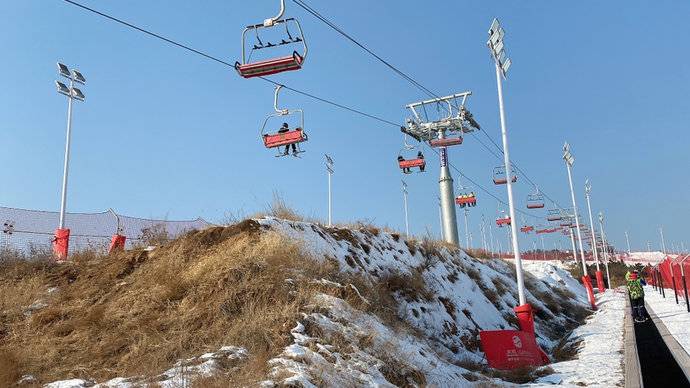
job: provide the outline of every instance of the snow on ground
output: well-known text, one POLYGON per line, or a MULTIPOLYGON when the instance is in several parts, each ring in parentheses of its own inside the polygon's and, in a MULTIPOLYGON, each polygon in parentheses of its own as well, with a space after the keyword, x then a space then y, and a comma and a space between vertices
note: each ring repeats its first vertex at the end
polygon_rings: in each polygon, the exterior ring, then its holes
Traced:
POLYGON ((550 286, 556 288, 564 288, 575 294, 578 300, 584 305, 589 305, 587 293, 585 289, 578 280, 572 277, 570 273, 566 268, 566 264, 559 261, 538 261, 523 261, 523 269, 537 278, 541 280, 550 286))
MULTIPOLYGON (((392 274, 416 275, 421 276, 431 298, 401 292, 397 297, 399 304, 398 314, 408 323, 425 334, 427 338, 439 343, 452 352, 456 361, 468 359, 480 363, 484 357, 476 340, 479 330, 495 330, 516 328, 512 308, 518 304, 515 293, 517 287, 512 266, 502 260, 478 260, 467 255, 464 251, 442 247, 425 247, 423 242, 409 242, 400 237, 368 228, 356 230, 324 228, 311 223, 280 220, 270 217, 258 220, 263 226, 303 242, 307 251, 312 253, 315 259, 331 258, 337 261, 342 272, 360 274, 373 283, 379 282, 392 274)), ((557 344, 559 338, 553 327, 569 324, 572 320, 561 312, 553 311, 542 301, 544 292, 550 296, 554 292, 543 281, 536 281, 526 294, 529 303, 539 312, 534 321, 539 343, 548 350, 557 344), (534 295, 531 291, 536 291, 541 295, 534 295)), ((563 305, 580 304, 578 300, 566 298, 560 301, 563 305)), ((567 285, 559 285, 558 289, 564 289, 567 285)), ((558 274, 566 275, 564 270, 558 274)), ((555 272, 557 267, 550 266, 555 272)))
MULTIPOLYGON (((405 241, 402 237, 371 228, 349 229, 326 228, 310 223, 265 218, 257 220, 267 232, 274 231, 303 242, 304 247, 317 261, 337 261, 341 272, 364 279, 373 285, 386 284, 397 277, 398 283, 391 291, 396 302, 389 306, 400 319, 399 325, 385 324, 380 317, 355 308, 342 299, 323 293, 317 294, 312 303, 304 308, 302 316, 291 331, 293 342, 269 362, 270 372, 264 386, 291 384, 305 386, 375 386, 388 387, 393 385, 464 386, 487 383, 500 386, 505 383, 468 370, 481 369, 486 362, 478 340, 478 331, 517 328, 512 308, 517 305, 514 266, 503 260, 481 260, 470 257, 464 251, 428 242, 405 241)), ((601 307, 587 322, 570 335, 571 342, 582 341, 577 360, 553 364, 555 374, 541 379, 540 384, 559 383, 571 384, 604 382, 611 386, 622 380, 622 336, 624 301, 619 294, 609 291, 599 298, 601 307)), ((583 287, 558 262, 525 262, 528 301, 535 309, 535 330, 540 344, 548 352, 552 351, 576 322, 568 314, 588 305, 583 287)), ((181 361, 155 379, 162 387, 171 387, 190 375, 208 375, 214 371, 214 361, 220 357, 246 359, 245 349, 228 347, 216 352, 181 361)), ((104 387, 130 388, 147 380, 140 378, 117 378, 97 386, 104 387)), ((80 388, 94 383, 70 380, 53 383, 49 388, 80 388)), ((359 293, 354 286, 323 279, 313 279, 323 287, 350 288, 359 293)))
POLYGON ((662 321, 669 331, 689 355, 690 353, 690 313, 688 312, 685 300, 679 295, 679 305, 676 305, 672 290, 666 288, 666 299, 651 286, 645 286, 645 301, 657 316, 662 321))
MULTIPOLYGON (((652 252, 630 252, 632 253, 622 255, 621 257, 625 262, 633 264, 635 263, 648 264, 654 265, 657 264, 665 259, 667 255, 662 252, 658 251, 652 252)), ((678 255, 670 255, 672 258, 678 255)))
POLYGON ((579 347, 577 359, 552 364, 551 368, 556 372, 539 380, 537 384, 529 385, 534 387, 547 386, 554 384, 560 384, 572 386, 605 387, 621 386, 624 381, 623 359, 624 355, 624 339, 623 332, 625 315, 627 311, 625 302, 626 294, 617 290, 609 290, 602 294, 598 294, 597 303, 599 309, 587 320, 586 324, 574 330, 568 340, 573 341, 582 341, 579 347))
POLYGON ((80 379, 61 380, 44 385, 44 388, 131 388, 146 386, 151 384, 161 388, 175 388, 189 386, 194 378, 214 375, 219 369, 220 363, 225 368, 242 362, 248 358, 248 352, 243 348, 232 346, 225 346, 215 352, 206 353, 200 356, 178 361, 174 366, 161 374, 152 378, 135 377, 125 378, 120 377, 98 384, 92 381, 80 379))

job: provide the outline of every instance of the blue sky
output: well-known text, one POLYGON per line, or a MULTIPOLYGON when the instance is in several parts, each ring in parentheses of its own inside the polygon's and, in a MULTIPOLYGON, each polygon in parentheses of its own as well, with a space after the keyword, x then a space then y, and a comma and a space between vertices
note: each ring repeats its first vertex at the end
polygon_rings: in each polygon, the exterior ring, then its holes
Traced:
MULTIPOLYGON (((335 158, 334 217, 336 222, 366 219, 403 230, 401 175, 394 162, 403 140, 398 129, 286 91, 280 105, 303 108, 310 140, 302 159, 276 158, 259 143, 259 126, 272 109, 272 86, 262 81, 241 79, 234 70, 108 21, 59 0, 6 2, 0 15, 0 44, 4 53, 0 66, 5 91, 0 94, 0 132, 3 146, 0 155, 0 205, 35 209, 58 210, 67 102, 53 90, 57 59, 80 69, 88 79, 86 102, 77 105, 74 112, 72 161, 68 207, 69 211, 100 211, 110 207, 133 216, 222 220, 225 213, 252 213, 265 208, 275 190, 305 215, 326 218, 326 187, 323 153, 335 158)), ((548 194, 565 206, 569 201, 566 171, 561 159, 561 144, 569 140, 576 158, 574 175, 580 207, 585 205, 582 187, 587 176, 593 184, 593 209, 606 211, 609 238, 624 249, 624 230, 629 230, 633 247, 658 246, 658 225, 664 225, 667 244, 689 242, 685 222, 690 216, 688 173, 690 58, 685 42, 690 30, 685 18, 690 12, 690 3, 673 1, 620 1, 598 2, 378 1, 316 2, 308 2, 368 46, 439 95, 471 89, 470 110, 494 140, 500 141, 495 75, 485 44, 490 19, 498 16, 507 31, 506 44, 514 64, 504 90, 513 160, 548 194)), ((311 50, 303 71, 273 76, 277 81, 400 123, 405 119, 404 105, 426 96, 288 0, 288 15, 301 19, 311 50)), ((81 0, 85 4, 232 62, 239 58, 241 29, 275 14, 278 1, 123 1, 113 2, 81 0)), ((426 174, 408 175, 411 228, 415 233, 438 232, 437 194, 438 168, 434 157, 426 174)), ((503 200, 506 188, 491 185, 491 170, 501 162, 468 136, 464 144, 450 150, 451 163, 503 200)), ((479 244, 478 223, 483 213, 488 221, 497 217, 498 203, 476 187, 480 204, 470 214, 475 246, 479 244)), ((521 208, 532 187, 522 178, 515 189, 521 208)))

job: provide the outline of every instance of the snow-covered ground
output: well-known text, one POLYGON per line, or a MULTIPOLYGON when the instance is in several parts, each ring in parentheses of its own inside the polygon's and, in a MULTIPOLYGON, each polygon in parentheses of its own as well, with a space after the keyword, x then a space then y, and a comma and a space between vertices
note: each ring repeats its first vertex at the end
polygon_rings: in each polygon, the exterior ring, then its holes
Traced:
MULTIPOLYGON (((327 229, 315 224, 266 218, 259 221, 267 233, 276 232, 303 242, 304 247, 316 260, 337 262, 341 272, 359 277, 374 284, 390 282, 391 277, 404 280, 392 290, 395 302, 390 305, 401 324, 393 325, 375 314, 356 308, 345 300, 326 292, 317 293, 291 331, 293 341, 269 362, 269 375, 263 385, 298 384, 305 387, 320 386, 377 386, 388 387, 394 385, 433 386, 514 385, 484 376, 477 371, 487 364, 478 339, 478 331, 516 328, 512 307, 517 305, 515 276, 511 264, 500 260, 481 260, 470 257, 462 251, 428 243, 408 242, 398 236, 372 229, 327 229)), ((540 379, 536 386, 559 384, 569 385, 614 386, 623 380, 622 358, 623 324, 625 298, 611 290, 598 296, 599 310, 569 335, 568 342, 577 346, 577 359, 551 365, 555 373, 540 379)), ((527 300, 538 312, 535 316, 535 329, 540 345, 550 353, 568 333, 564 330, 575 322, 569 313, 588 306, 586 291, 559 262, 527 261, 524 265, 528 283, 527 300)), ((179 362, 157 378, 162 386, 172 386, 189 374, 208 375, 214 372, 214 360, 234 357, 239 363, 248 356, 243 348, 225 347, 219 351, 179 362)), ((337 289, 358 294, 364 304, 370 304, 353 285, 324 279, 312 279, 324 289, 337 289)), ((141 378, 119 378, 102 383, 101 387, 130 388, 142 382, 141 378)), ((48 385, 52 388, 84 387, 91 383, 81 380, 68 380, 48 385)))
POLYGON ((675 304, 675 299, 671 290, 666 289, 666 299, 651 286, 645 286, 645 300, 657 316, 662 321, 669 331, 689 355, 690 353, 690 314, 687 310, 685 300, 679 296, 679 304, 675 304))
MULTIPOLYGON (((664 260, 667 255, 662 252, 658 251, 651 252, 632 252, 628 254, 624 254, 620 257, 629 264, 633 264, 637 263, 654 265, 664 260)), ((672 257, 676 257, 678 255, 669 255, 672 257)))
POLYGON ((574 330, 569 339, 571 341, 581 341, 577 355, 578 359, 551 364, 552 369, 557 373, 545 377, 530 386, 548 386, 554 384, 559 384, 571 386, 608 387, 621 386, 624 381, 624 375, 623 362, 624 350, 623 324, 626 311, 625 294, 616 290, 609 290, 597 296, 598 311, 589 318, 586 324, 574 330))

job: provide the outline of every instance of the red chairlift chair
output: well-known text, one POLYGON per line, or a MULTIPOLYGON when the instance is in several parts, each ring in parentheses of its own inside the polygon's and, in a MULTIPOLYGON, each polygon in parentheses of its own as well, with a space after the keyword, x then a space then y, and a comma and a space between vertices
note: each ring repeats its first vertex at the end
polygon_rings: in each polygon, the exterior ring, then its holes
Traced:
MULTIPOLYGON (((504 166, 499 166, 494 168, 493 173, 493 180, 494 184, 498 185, 507 184, 507 180, 504 166)), ((517 175, 513 174, 512 174, 511 178, 511 182, 514 183, 517 181, 517 175)))
POLYGON ((544 208, 545 204, 544 205, 543 195, 539 192, 538 188, 535 193, 529 194, 527 198, 527 208, 530 209, 539 209, 544 208))
POLYGON ((506 216, 501 218, 496 219, 496 223, 498 227, 501 227, 505 225, 511 225, 511 220, 510 216, 506 216))
POLYGON ((281 8, 279 14, 274 17, 267 19, 261 24, 247 26, 242 33, 242 61, 235 62, 235 68, 242 77, 247 78, 265 76, 282 72, 301 69, 306 58, 308 50, 300 23, 297 19, 293 18, 282 19, 285 8, 285 0, 281 0, 281 8), (295 50, 289 55, 259 60, 251 62, 252 54, 256 51, 278 47, 293 44, 301 44, 303 48, 302 55, 295 50), (280 25, 284 25, 286 36, 282 38, 280 42, 274 43, 268 41, 264 44, 259 35, 259 30, 264 29, 272 29, 280 25), (254 43, 248 57, 246 54, 246 36, 248 31, 254 31, 256 38, 256 43, 254 43), (289 29, 289 24, 294 24, 299 32, 298 36, 293 36, 289 29))
POLYGON ((293 156, 303 152, 299 146, 299 144, 308 140, 308 136, 304 130, 304 115, 302 109, 291 110, 278 108, 278 96, 282 86, 276 86, 274 97, 274 107, 275 113, 268 115, 265 120, 261 128, 260 135, 265 147, 269 149, 273 148, 286 147, 286 151, 282 153, 279 152, 275 157, 288 156, 288 146, 295 145, 295 151, 293 151, 293 156), (277 132, 271 133, 266 133, 267 124, 272 118, 279 117, 285 117, 291 115, 299 115, 300 119, 300 125, 296 128, 291 130, 285 124, 277 132))
POLYGON ((404 136, 404 144, 403 148, 399 151, 397 159, 399 167, 404 174, 410 174, 412 168, 419 168, 419 173, 425 172, 426 161, 423 154, 418 146, 411 145, 407 143, 407 133, 404 136), (410 151, 415 152, 416 150, 414 157, 406 158, 403 154, 410 152, 410 151))
POLYGON ((520 228, 521 233, 522 232, 526 234, 527 234, 535 229, 533 228, 535 227, 526 225, 520 228))
POLYGON ((455 200, 456 204, 462 208, 467 207, 475 207, 477 202, 475 193, 471 192, 470 193, 466 193, 458 195, 455 200))

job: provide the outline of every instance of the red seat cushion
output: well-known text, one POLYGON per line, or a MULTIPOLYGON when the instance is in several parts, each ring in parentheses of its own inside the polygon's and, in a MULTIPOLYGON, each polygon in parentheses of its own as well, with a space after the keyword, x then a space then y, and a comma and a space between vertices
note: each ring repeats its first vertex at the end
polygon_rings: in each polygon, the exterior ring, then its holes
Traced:
POLYGON ((293 55, 244 64, 236 63, 235 68, 242 77, 249 78, 270 75, 286 71, 297 70, 301 68, 303 63, 303 59, 298 53, 293 53, 293 55))
POLYGON ((398 162, 401 169, 404 168, 408 168, 421 167, 426 165, 426 163, 425 159, 412 159, 408 160, 403 160, 398 162))
POLYGON ((296 130, 286 132, 267 135, 263 136, 264 143, 267 148, 271 148, 283 146, 302 142, 306 140, 306 137, 303 130, 300 128, 294 129, 296 130))

